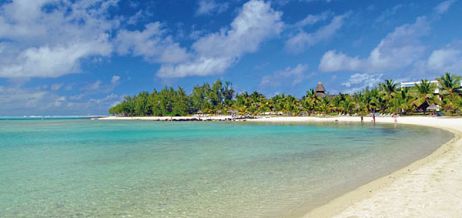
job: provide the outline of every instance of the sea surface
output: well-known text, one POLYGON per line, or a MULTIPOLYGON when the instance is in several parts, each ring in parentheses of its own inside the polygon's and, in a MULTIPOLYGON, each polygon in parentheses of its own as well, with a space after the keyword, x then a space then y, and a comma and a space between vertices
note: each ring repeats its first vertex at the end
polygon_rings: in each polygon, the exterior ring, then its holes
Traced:
POLYGON ((429 154, 451 138, 452 134, 438 129, 399 125, 343 124, 339 123, 321 124, 262 124, 239 122, 165 122, 139 121, 101 121, 85 119, 2 119, 0 123, 0 217, 268 217, 297 216, 363 184, 385 175, 429 154))

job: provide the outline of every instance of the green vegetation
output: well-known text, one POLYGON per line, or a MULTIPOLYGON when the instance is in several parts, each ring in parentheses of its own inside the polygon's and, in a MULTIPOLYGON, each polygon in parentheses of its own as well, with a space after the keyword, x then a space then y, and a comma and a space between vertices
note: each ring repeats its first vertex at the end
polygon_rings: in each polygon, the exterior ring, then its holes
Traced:
POLYGON ((192 93, 188 95, 182 88, 175 89, 167 87, 159 91, 155 90, 151 93, 142 92, 132 97, 128 96, 120 103, 109 109, 109 114, 124 116, 185 116, 199 113, 208 114, 228 114, 247 115, 276 114, 296 116, 303 115, 348 114, 366 115, 372 112, 391 114, 410 114, 421 113, 426 114, 430 106, 438 105, 446 115, 462 115, 462 94, 460 88, 461 77, 447 73, 437 79, 438 83, 432 83, 425 79, 411 88, 402 88, 392 80, 387 80, 373 88, 368 88, 353 94, 340 94, 322 97, 318 96, 314 90, 310 90, 300 99, 290 95, 281 94, 268 98, 256 91, 251 93, 245 92, 236 94, 228 81, 224 83, 219 80, 211 85, 205 84, 193 88, 192 93), (440 93, 434 93, 437 88, 440 93))

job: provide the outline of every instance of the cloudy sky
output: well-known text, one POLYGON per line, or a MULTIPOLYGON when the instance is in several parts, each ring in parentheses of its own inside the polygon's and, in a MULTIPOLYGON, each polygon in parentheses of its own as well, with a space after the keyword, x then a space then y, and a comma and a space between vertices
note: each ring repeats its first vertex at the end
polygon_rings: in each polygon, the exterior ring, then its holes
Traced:
POLYGON ((352 92, 386 79, 399 81, 425 78, 432 79, 446 71, 462 74, 462 1, 454 0, 439 1, 431 0, 400 1, 396 0, 215 0, 144 0, 1 0, 0 5, 0 116, 15 115, 73 115, 106 114, 108 108, 126 95, 132 95, 144 90, 149 91, 167 86, 181 86, 190 91, 194 85, 219 79, 231 81, 237 91, 257 90, 271 96, 280 92, 302 97, 306 90, 315 86, 318 81, 322 81, 330 92, 352 92))

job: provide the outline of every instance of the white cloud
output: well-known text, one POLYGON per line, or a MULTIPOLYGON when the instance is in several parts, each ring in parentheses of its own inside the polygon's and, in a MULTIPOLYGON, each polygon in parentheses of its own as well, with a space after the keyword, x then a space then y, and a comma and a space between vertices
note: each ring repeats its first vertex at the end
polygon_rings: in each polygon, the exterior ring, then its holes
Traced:
MULTIPOLYGON (((111 56, 114 51, 121 55, 130 55, 142 57, 149 62, 167 64, 185 62, 190 58, 188 52, 184 49, 170 37, 164 27, 158 22, 147 24, 143 30, 128 30, 120 28, 121 18, 109 18, 108 10, 112 7, 117 7, 118 0, 71 1, 63 0, 39 0, 35 1, 21 0, 16 0, 0 5, 0 57, 0 77, 12 79, 24 79, 36 77, 58 77, 68 74, 80 72, 80 63, 84 60, 90 58, 100 59, 111 56)), ((130 24, 137 21, 141 15, 140 10, 128 20, 130 24)))
POLYGON ((348 71, 360 71, 363 67, 363 61, 361 60, 357 57, 350 57, 340 52, 334 51, 336 50, 332 50, 326 52, 321 59, 320 66, 320 70, 324 72, 348 71))
POLYGON ((422 39, 430 32, 430 24, 424 16, 416 19, 415 23, 400 26, 386 36, 369 54, 366 58, 362 58, 355 56, 350 56, 338 51, 332 50, 325 53, 320 61, 319 70, 323 72, 353 72, 354 74, 345 82, 341 85, 351 89, 348 91, 355 91, 376 84, 381 79, 384 74, 391 75, 396 80, 433 79, 445 71, 454 72, 462 68, 462 47, 460 42, 451 43, 444 47, 435 50, 431 50, 424 44, 422 39))
POLYGON ((121 96, 117 95, 118 94, 110 93, 112 94, 108 94, 108 95, 101 98, 94 98, 90 99, 88 103, 90 104, 103 105, 108 105, 112 106, 114 105, 121 100, 121 96))
POLYGON ((270 87, 275 87, 283 85, 289 85, 289 84, 293 86, 301 83, 306 77, 308 66, 303 64, 298 64, 297 66, 293 67, 288 67, 282 71, 278 71, 272 74, 264 76, 262 79, 260 83, 261 86, 270 87))
POLYGON ((462 46, 451 45, 444 48, 438 49, 433 51, 429 57, 427 63, 428 68, 435 71, 442 73, 443 72, 453 72, 462 69, 462 46))
POLYGON ((137 13, 129 17, 127 21, 127 24, 134 25, 138 23, 138 22, 144 18, 144 15, 142 10, 139 10, 137 13))
POLYGON ((58 77, 66 74, 78 72, 79 66, 79 61, 83 58, 94 55, 109 55, 111 48, 107 45, 100 44, 96 41, 88 41, 86 42, 57 45, 54 47, 49 47, 45 45, 40 47, 31 47, 14 53, 10 56, 7 51, 5 56, 0 62, 0 77, 13 78, 44 77, 58 77))
POLYGON ((193 61, 176 65, 162 65, 162 66, 157 75, 164 78, 178 78, 190 76, 205 76, 219 73, 223 72, 231 66, 237 60, 232 58, 224 57, 220 58, 220 57, 215 58, 213 57, 201 57, 193 60, 193 61))
POLYGON ((51 90, 54 91, 60 90, 63 86, 63 84, 59 83, 55 83, 57 84, 52 84, 50 87, 51 90))
POLYGON ((343 92, 349 93, 353 93, 362 90, 367 87, 373 87, 382 81, 382 74, 375 74, 361 73, 358 73, 351 75, 349 79, 345 82, 341 84, 349 89, 347 89, 343 92))
POLYGON ((117 86, 119 84, 121 77, 117 75, 113 75, 111 79, 111 85, 113 86, 117 86))
POLYGON ((13 112, 24 107, 31 108, 38 106, 42 103, 42 99, 49 94, 45 91, 37 90, 30 91, 16 88, 12 87, 4 87, 0 86, 0 105, 2 105, 0 112, 6 114, 9 112, 13 112))
MULTIPOLYGON (((339 29, 343 26, 345 18, 348 16, 347 14, 343 15, 336 16, 332 19, 330 23, 320 28, 312 33, 308 33, 302 30, 300 32, 288 39, 286 43, 286 49, 292 52, 300 52, 304 50, 309 47, 313 46, 318 43, 324 41, 328 40, 334 36, 339 29)), ((300 22, 304 22, 303 20, 300 22)))
POLYGON ((238 56, 243 53, 254 52, 257 50, 262 41, 281 32, 283 25, 281 21, 281 13, 273 10, 269 4, 259 0, 251 0, 245 4, 237 17, 233 21, 230 29, 207 35, 197 40, 193 45, 195 51, 206 56, 219 56, 224 54, 224 56, 238 56))
POLYGON ((306 16, 305 18, 299 21, 294 25, 297 27, 302 28, 306 26, 315 24, 319 22, 324 21, 329 18, 331 13, 327 11, 320 14, 314 15, 311 14, 306 16))
POLYGON ((319 2, 317 1, 321 2, 324 2, 329 3, 335 1, 333 0, 298 0, 301 2, 319 2))
POLYGON ((420 58, 425 50, 425 46, 421 42, 420 38, 428 33, 430 28, 429 24, 425 18, 418 18, 414 24, 407 24, 396 28, 392 33, 388 34, 370 54, 369 59, 369 65, 378 71, 397 69, 404 66, 408 66, 420 58))
POLYGON ((384 38, 380 42, 369 54, 367 58, 362 58, 355 56, 350 56, 338 51, 332 50, 325 53, 320 61, 319 70, 325 72, 355 72, 345 83, 341 84, 347 88, 346 92, 354 92, 369 86, 370 87, 376 85, 381 79, 384 73, 393 74, 393 78, 400 79, 427 78, 432 73, 427 73, 430 65, 436 67, 441 65, 441 54, 435 54, 431 61, 426 61, 427 48, 422 42, 422 38, 429 33, 430 25, 424 16, 416 19, 415 23, 402 25, 396 28, 384 38))
POLYGON ((177 64, 163 64, 158 72, 158 76, 165 78, 193 76, 202 76, 222 73, 238 60, 243 54, 255 52, 260 46, 262 42, 278 34, 282 31, 283 25, 281 21, 281 13, 273 10, 269 4, 259 0, 252 0, 244 4, 240 12, 231 24, 230 28, 221 30, 220 32, 209 34, 198 39, 192 46, 194 59, 177 64))
POLYGON ((349 79, 345 82, 341 84, 347 87, 350 87, 356 85, 363 84, 366 88, 367 86, 371 87, 381 81, 382 74, 377 75, 371 74, 365 74, 357 73, 352 75, 351 75, 349 79))
POLYGON ((434 9, 437 14, 442 14, 446 13, 449 9, 456 1, 457 0, 448 0, 444 1, 437 5, 434 9))
POLYGON ((52 91, 34 88, 26 88, 14 86, 4 87, 6 86, 0 86, 0 106, 0 116, 5 115, 69 115, 100 114, 106 114, 109 107, 121 100, 121 96, 112 93, 99 97, 95 97, 88 100, 86 95, 82 94, 78 96, 62 96, 52 91))
POLYGON ((320 63, 319 69, 324 72, 336 72, 340 71, 361 72, 382 72, 400 69, 411 66, 420 60, 424 54, 426 47, 421 41, 421 38, 429 32, 430 26, 425 17, 419 17, 414 24, 407 24, 397 27, 394 31, 390 33, 372 50, 367 58, 352 57, 337 51, 333 50, 326 52, 323 56, 320 63))
POLYGON ((198 7, 196 13, 196 15, 206 15, 214 13, 221 13, 227 10, 229 6, 228 3, 218 3, 214 0, 199 0, 198 3, 198 7))
POLYGON ((391 19, 397 15, 398 11, 404 8, 404 6, 403 4, 400 4, 396 5, 391 8, 385 10, 381 12, 381 13, 375 20, 375 21, 380 23, 389 21, 391 19))
POLYGON ((81 94, 88 95, 97 95, 103 93, 110 93, 119 85, 121 77, 117 75, 112 75, 111 80, 106 82, 102 82, 101 80, 97 80, 95 81, 82 86, 81 90, 81 94))
POLYGON ((102 85, 102 82, 99 80, 98 80, 94 82, 90 84, 89 84, 82 89, 85 91, 96 91, 100 89, 102 85))
POLYGON ((187 52, 171 39, 171 37, 165 36, 165 30, 162 29, 162 25, 158 22, 154 22, 146 25, 143 31, 136 31, 120 30, 117 35, 116 39, 113 41, 117 52, 122 55, 127 55, 129 54, 142 57, 151 62, 170 63, 175 63, 184 61, 189 58, 187 52))
POLYGON ((0 6, 0 37, 4 40, 2 44, 3 49, 0 49, 0 77, 9 78, 52 77, 78 72, 80 60, 94 56, 109 56, 112 49, 107 32, 117 25, 117 21, 108 21, 104 15, 110 7, 116 5, 117 1, 81 1, 75 2, 55 0, 40 0, 36 1, 20 0, 14 0, 0 6), (53 10, 41 10, 46 6, 53 8, 53 10))

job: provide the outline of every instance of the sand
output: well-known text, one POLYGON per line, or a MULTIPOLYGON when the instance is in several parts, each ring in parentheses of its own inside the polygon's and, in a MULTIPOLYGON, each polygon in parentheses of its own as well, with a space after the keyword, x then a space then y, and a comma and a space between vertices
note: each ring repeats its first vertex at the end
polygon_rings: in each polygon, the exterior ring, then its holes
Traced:
MULTIPOLYGON (((406 167, 358 188, 337 198, 324 205, 309 212, 304 217, 399 217, 462 217, 462 118, 410 117, 400 117, 396 119, 398 124, 408 124, 441 128, 453 132, 455 136, 451 141, 443 145, 429 156, 413 163, 406 167)), ((360 117, 335 117, 327 118, 305 117, 275 117, 273 118, 261 118, 248 121, 260 122, 360 122, 360 117)), ((377 117, 377 123, 394 123, 394 118, 388 117, 377 117)), ((364 122, 371 122, 371 117, 365 117, 364 122)))

